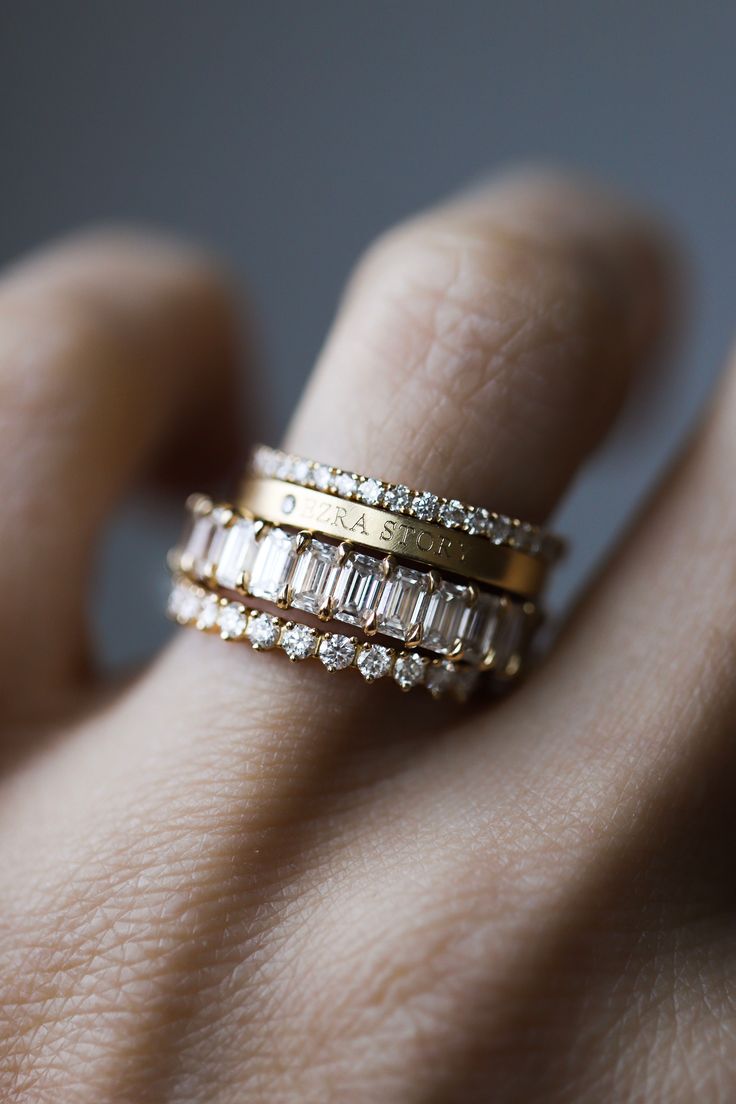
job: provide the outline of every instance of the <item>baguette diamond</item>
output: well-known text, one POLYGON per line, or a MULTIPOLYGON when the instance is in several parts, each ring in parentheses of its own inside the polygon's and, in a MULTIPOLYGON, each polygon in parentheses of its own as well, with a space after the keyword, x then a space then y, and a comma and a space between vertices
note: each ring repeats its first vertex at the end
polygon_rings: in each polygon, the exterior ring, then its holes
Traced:
POLYGON ((336 558, 336 547, 322 542, 313 540, 307 549, 300 553, 295 567, 291 584, 293 593, 292 604, 296 607, 311 613, 318 614, 326 601, 330 599, 340 571, 336 558))
POLYGON ((379 561, 372 557, 360 554, 353 554, 342 570, 335 589, 335 619, 361 627, 365 623, 367 615, 373 612, 383 579, 379 561))
POLYGON ((244 519, 238 521, 225 531, 225 538, 219 558, 216 562, 216 580, 221 585, 233 589, 238 586, 242 577, 249 574, 257 548, 255 537, 255 527, 252 521, 244 519))
POLYGON ((296 554, 295 549, 295 537, 287 535, 282 529, 273 529, 259 542, 253 565, 249 590, 252 595, 273 601, 278 599, 283 589, 287 585, 296 554))
POLYGON ((427 574, 402 566, 396 568, 387 579, 381 592, 376 609, 378 630, 388 635, 406 640, 410 629, 417 624, 421 625, 429 593, 429 579, 427 574))

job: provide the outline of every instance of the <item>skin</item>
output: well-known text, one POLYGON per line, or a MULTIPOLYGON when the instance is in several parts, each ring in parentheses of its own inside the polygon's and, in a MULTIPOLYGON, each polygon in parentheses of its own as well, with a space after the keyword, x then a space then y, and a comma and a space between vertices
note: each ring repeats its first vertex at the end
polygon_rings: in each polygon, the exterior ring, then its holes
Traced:
MULTIPOLYGON (((1 689, 4 765, 0 798, 0 1099, 25 1104, 235 1104, 388 1104, 731 1101, 736 1097, 733 740, 736 693, 736 381, 731 368, 697 435, 588 594, 545 663, 510 698, 464 710, 378 684, 182 631, 135 681, 110 687, 97 677, 86 631, 85 600, 96 535, 124 489, 143 474, 198 469, 188 488, 203 487, 242 447, 229 418, 238 344, 230 291, 213 263, 180 246, 125 235, 99 234, 60 244, 6 272, 0 284, 1 689)), ((671 248, 646 216, 582 183, 552 174, 525 174, 459 197, 386 234, 360 263, 285 441, 292 450, 543 521, 604 434, 666 335, 672 304, 671 248)))

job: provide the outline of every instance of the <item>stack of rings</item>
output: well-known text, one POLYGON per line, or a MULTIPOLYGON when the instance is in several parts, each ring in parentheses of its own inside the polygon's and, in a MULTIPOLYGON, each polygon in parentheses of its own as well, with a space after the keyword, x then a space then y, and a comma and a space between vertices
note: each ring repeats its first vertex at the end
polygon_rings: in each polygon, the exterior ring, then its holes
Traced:
POLYGON ((236 505, 217 504, 203 494, 189 497, 187 531, 168 559, 174 577, 168 612, 176 622, 220 635, 224 640, 246 640, 257 650, 280 648, 293 661, 316 657, 327 670, 354 668, 368 681, 390 676, 404 691, 422 685, 437 697, 449 691, 464 701, 484 674, 497 683, 515 679, 521 671, 540 615, 537 603, 550 566, 563 550, 561 540, 535 527, 489 511, 261 447, 256 451, 236 505))

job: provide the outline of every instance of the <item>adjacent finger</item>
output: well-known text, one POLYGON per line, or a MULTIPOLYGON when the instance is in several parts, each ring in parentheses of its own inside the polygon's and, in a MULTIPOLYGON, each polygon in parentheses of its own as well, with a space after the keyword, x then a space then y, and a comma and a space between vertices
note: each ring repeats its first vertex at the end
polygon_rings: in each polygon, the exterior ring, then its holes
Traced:
MULTIPOLYGON (((217 424, 222 434, 210 436, 210 453, 217 453, 227 435, 235 344, 233 315, 223 281, 209 261, 193 251, 170 243, 126 234, 96 234, 72 240, 7 271, 0 281, 0 468, 3 475, 0 581, 4 595, 0 625, 3 639, 0 672, 0 698, 6 706, 39 704, 84 670, 86 644, 84 599, 92 562, 95 535, 112 504, 143 467, 158 458, 174 434, 200 414, 199 427, 217 424), (212 414, 214 396, 226 412, 216 422, 212 414)), ((206 437, 201 431, 191 435, 203 467, 208 451, 196 445, 206 437)))

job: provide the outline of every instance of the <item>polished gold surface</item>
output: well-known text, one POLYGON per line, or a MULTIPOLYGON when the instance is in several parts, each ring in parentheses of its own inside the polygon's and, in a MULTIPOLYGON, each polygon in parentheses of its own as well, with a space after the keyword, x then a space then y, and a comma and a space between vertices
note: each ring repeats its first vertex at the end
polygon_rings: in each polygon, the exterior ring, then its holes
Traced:
POLYGON ((539 559, 513 548, 491 544, 488 540, 378 508, 338 498, 332 495, 274 478, 248 477, 242 486, 238 504, 240 509, 278 525, 284 525, 310 534, 316 532, 346 543, 348 549, 353 545, 407 559, 527 598, 538 596, 545 582, 546 565, 539 559))

